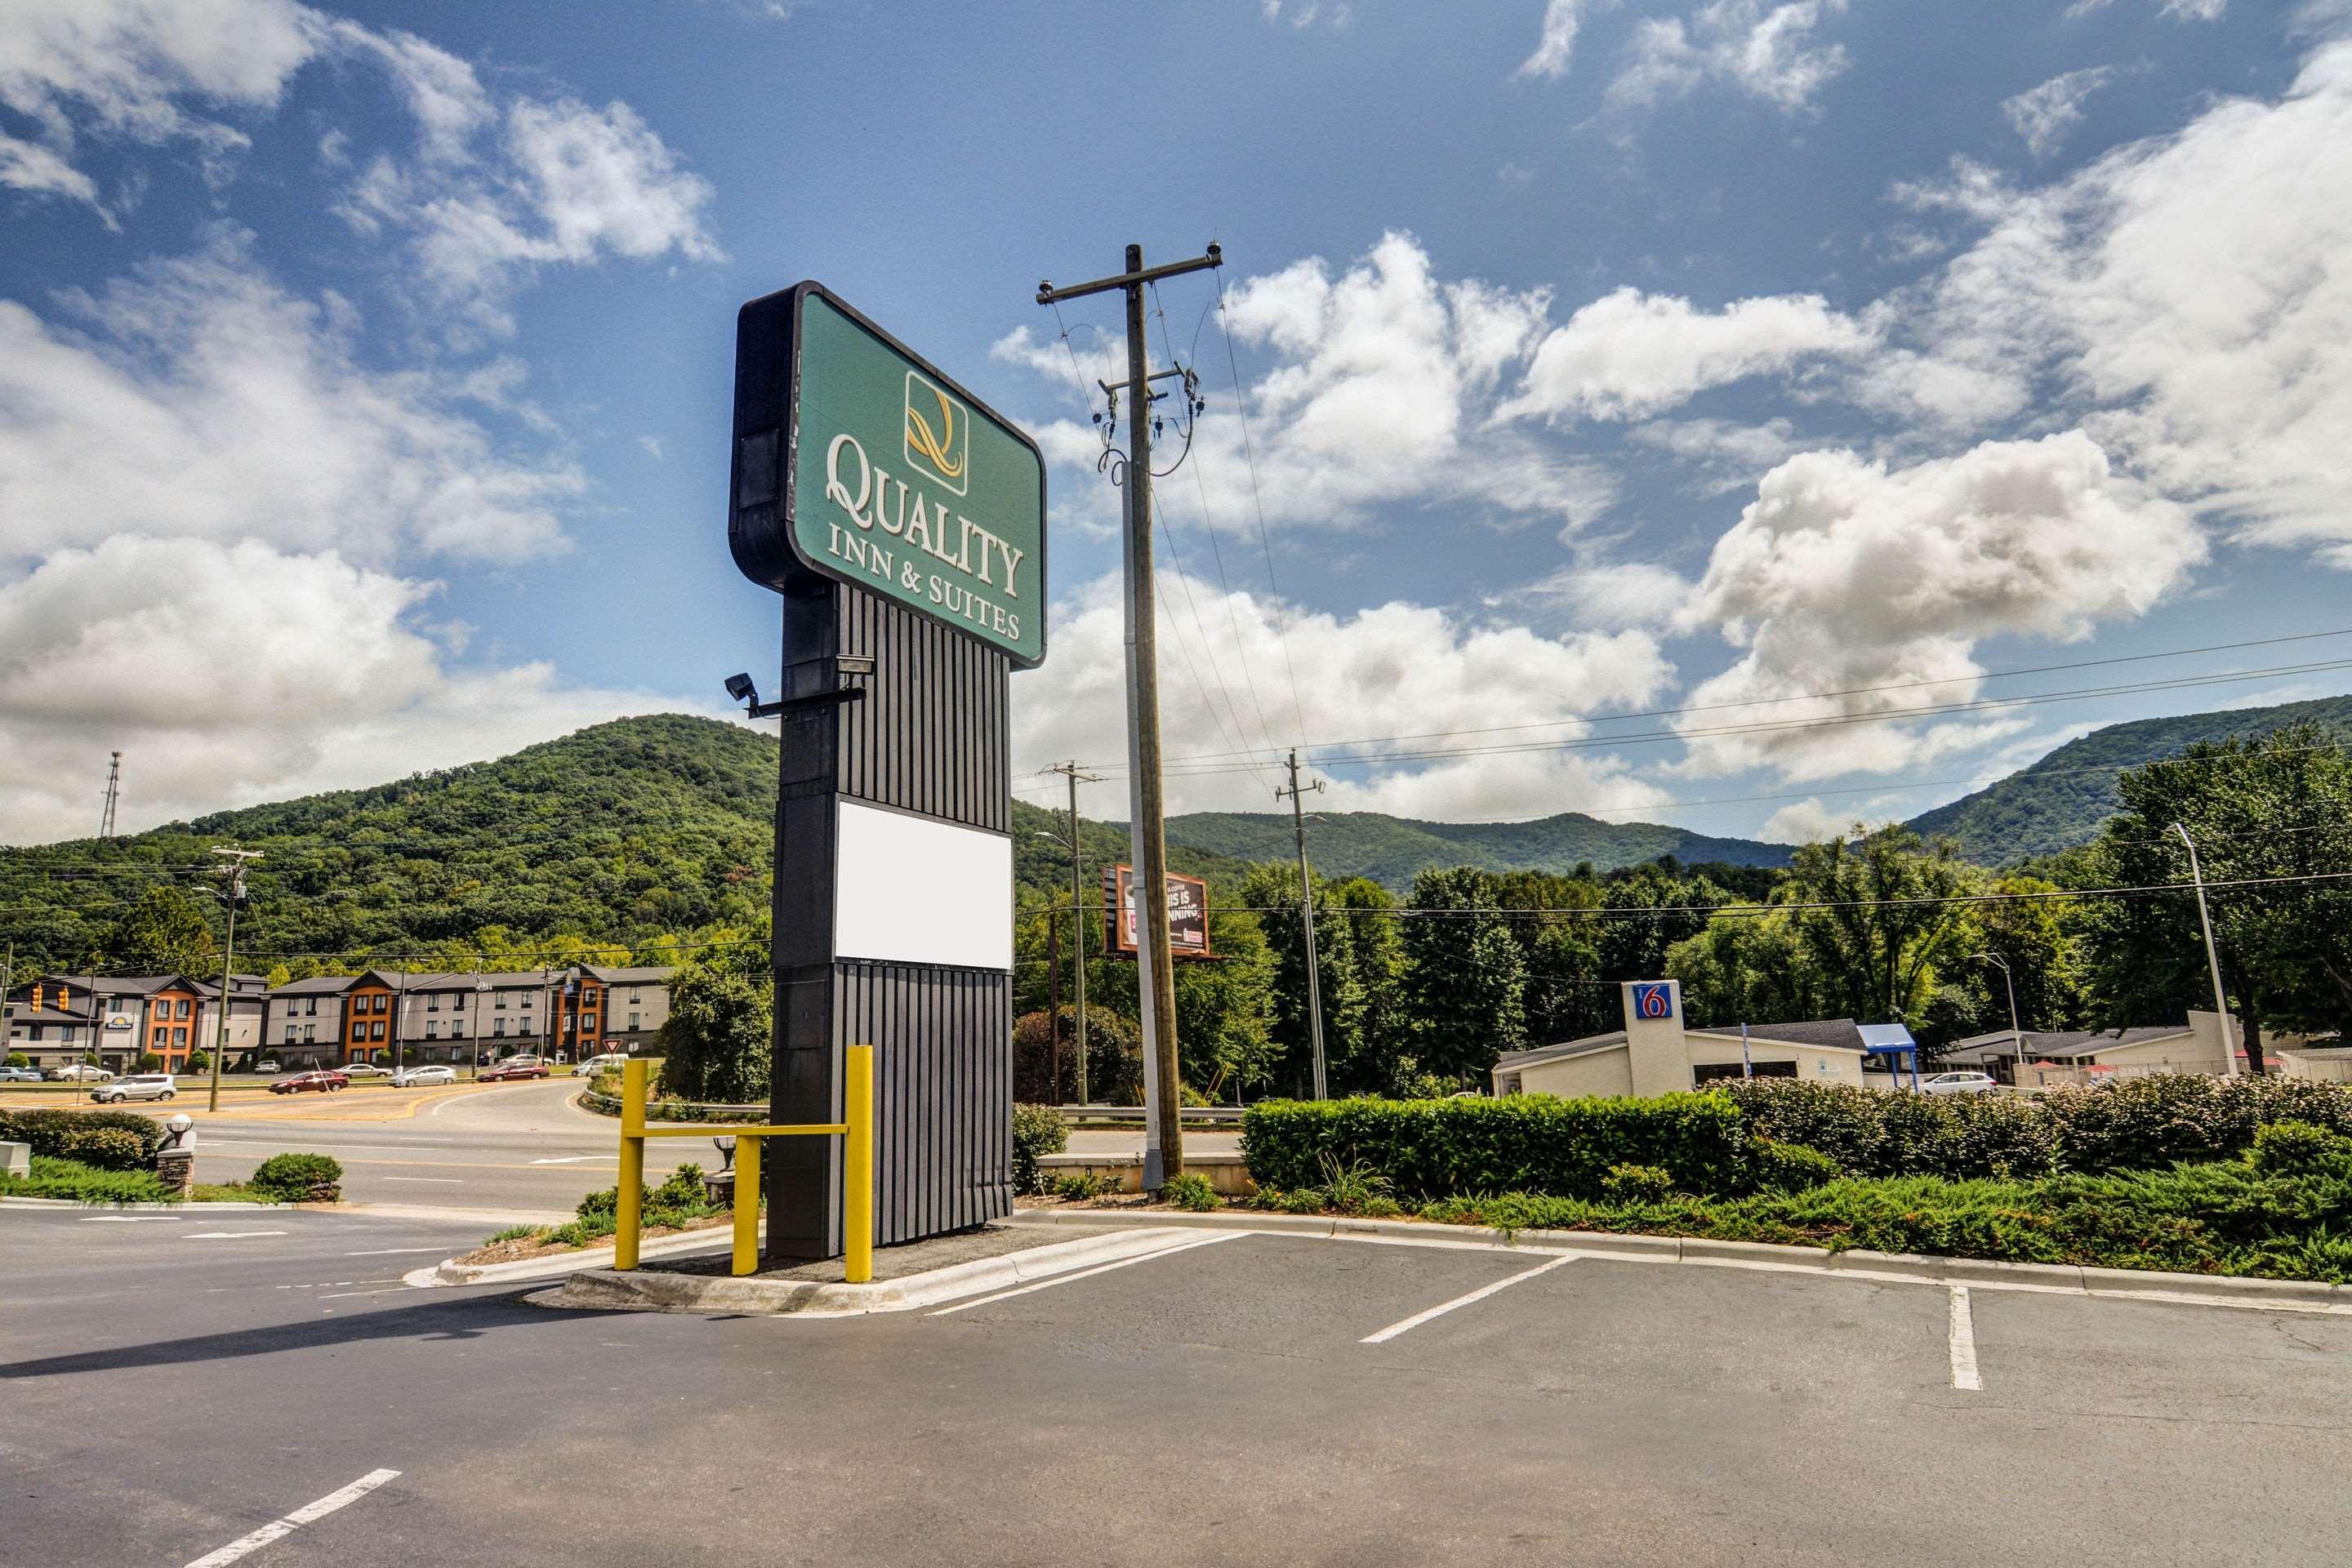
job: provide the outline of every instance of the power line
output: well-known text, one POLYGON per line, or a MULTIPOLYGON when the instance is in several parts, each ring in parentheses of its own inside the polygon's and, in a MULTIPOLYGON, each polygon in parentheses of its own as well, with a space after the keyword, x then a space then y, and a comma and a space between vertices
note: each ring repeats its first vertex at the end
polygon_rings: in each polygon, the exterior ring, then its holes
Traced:
POLYGON ((1285 615, 1267 531, 1246 410, 1246 396, 1239 378, 1237 362, 1226 318, 1226 301, 1220 271, 1214 277, 1217 290, 1216 306, 1221 332, 1225 344, 1250 481, 1253 504, 1265 563, 1277 641, 1282 650, 1293 699, 1299 742, 1306 745, 1303 704, 1285 626, 1285 615))

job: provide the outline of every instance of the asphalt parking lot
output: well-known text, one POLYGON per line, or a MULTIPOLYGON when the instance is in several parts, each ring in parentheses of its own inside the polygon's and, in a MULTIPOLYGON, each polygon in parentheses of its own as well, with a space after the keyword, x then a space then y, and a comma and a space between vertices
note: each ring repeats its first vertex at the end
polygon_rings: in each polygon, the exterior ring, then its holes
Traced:
POLYGON ((724 1319, 548 1311, 509 1289, 412 1290, 389 1282, 472 1227, 325 1213, 113 1223, 72 1211, 0 1212, 0 1470, 9 1559, 47 1564, 193 1563, 272 1529, 285 1531, 217 1564, 911 1563, 2137 1563, 2340 1562, 2340 1447, 2352 1419, 2352 1317, 1977 1289, 1879 1283, 1813 1274, 1232 1233, 1188 1237, 1185 1249, 912 1314, 850 1319, 724 1319))

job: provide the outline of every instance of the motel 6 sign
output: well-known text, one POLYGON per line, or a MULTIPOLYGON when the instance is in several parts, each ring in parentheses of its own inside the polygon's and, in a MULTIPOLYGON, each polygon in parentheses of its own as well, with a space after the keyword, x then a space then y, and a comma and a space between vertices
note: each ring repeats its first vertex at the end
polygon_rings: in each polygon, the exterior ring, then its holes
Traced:
POLYGON ((1645 1019, 1664 1019, 1674 1016, 1673 988, 1670 983, 1635 983, 1633 987, 1633 1010, 1636 1016, 1645 1019))
POLYGON ((778 314, 787 352, 770 360, 790 377, 785 398, 747 396, 739 365, 738 406, 785 407, 782 427, 738 428, 731 552, 745 575, 781 593, 812 574, 856 586, 903 605, 1003 652, 1018 668, 1035 668, 1045 652, 1045 476, 1037 444, 940 371, 820 285, 804 281, 788 291, 790 309, 778 314))

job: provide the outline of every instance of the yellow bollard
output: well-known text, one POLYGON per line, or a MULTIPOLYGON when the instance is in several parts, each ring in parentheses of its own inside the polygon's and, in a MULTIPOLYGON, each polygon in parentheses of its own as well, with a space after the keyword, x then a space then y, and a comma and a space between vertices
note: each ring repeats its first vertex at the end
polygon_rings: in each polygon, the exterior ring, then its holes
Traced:
POLYGON ((848 1283, 870 1283, 873 1272, 875 1118, 874 1113, 874 1047, 852 1046, 845 1052, 844 1185, 845 1276, 848 1283))
POLYGON ((632 1058, 623 1064, 623 1105, 617 1190, 614 1268, 628 1271, 637 1268, 642 1215, 645 1118, 650 1058, 632 1058))
POLYGON ((761 1191, 761 1137, 737 1134, 734 1185, 732 1273, 738 1277, 757 1273, 759 1263, 761 1191))

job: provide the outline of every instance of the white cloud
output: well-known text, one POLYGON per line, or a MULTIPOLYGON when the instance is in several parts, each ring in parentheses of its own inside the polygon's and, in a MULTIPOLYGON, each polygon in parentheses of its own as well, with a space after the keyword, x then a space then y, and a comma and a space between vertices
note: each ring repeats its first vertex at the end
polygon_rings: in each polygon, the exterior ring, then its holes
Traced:
MULTIPOLYGON (((1544 324, 1548 290, 1510 291, 1475 279, 1441 283, 1414 237, 1391 231, 1359 261, 1337 273, 1322 258, 1309 258, 1229 290, 1228 323, 1236 341, 1265 347, 1277 361, 1247 392, 1257 487, 1227 391, 1221 398, 1215 375, 1203 381, 1211 412, 1201 419, 1187 479, 1163 483, 1159 492, 1166 506, 1192 508, 1204 491, 1213 514, 1236 526, 1262 502, 1269 522, 1310 521, 1322 528, 1358 526, 1382 504, 1454 505, 1495 522, 1555 521, 1570 532, 1597 518, 1614 495, 1611 476, 1494 424, 1492 415, 1507 371, 1524 361, 1544 324)), ((1027 364, 1065 393, 1071 387, 1069 365, 1059 342, 1018 332, 997 346, 999 356, 1027 364)), ((1090 427, 1062 420, 1038 432, 1053 459, 1092 469, 1101 437, 1090 427)), ((1111 346, 1080 349, 1081 363, 1100 369, 1111 346)))
POLYGON ((1541 340, 1518 393, 1496 410, 1499 418, 1541 416, 1613 419, 1646 417, 1680 405, 1704 390, 1762 374, 1786 372, 1808 358, 1858 356, 1875 345, 1871 330, 1831 307, 1818 295, 1761 297, 1735 300, 1718 311, 1702 310, 1684 297, 1645 294, 1628 285, 1586 305, 1541 340))
POLYGON ((1668 627, 1693 592, 1693 584, 1669 568, 1648 562, 1594 563, 1567 566, 1525 589, 1498 598, 1497 603, 1528 602, 1559 604, 1571 611, 1579 626, 1609 629, 1668 627))
POLYGON ((1882 406, 1900 406, 1941 380, 1951 394, 1944 410, 1959 428, 2001 419, 2037 404, 2082 426, 2163 491, 2237 523, 2240 537, 2258 543, 2315 546, 2322 558, 2352 568, 2352 517, 2342 506, 2352 475, 2352 42, 2334 41, 2314 49, 2280 100, 2223 100, 2175 133, 2124 146, 2042 191, 2020 192, 1964 163, 1947 185, 1901 192, 1914 205, 1938 205, 1987 225, 1985 233, 1928 284, 1887 303, 1906 357, 1877 365, 1860 395, 1882 406))
POLYGON ((1846 0, 1792 0, 1768 7, 1762 0, 1715 0, 1688 16, 1653 17, 1639 23, 1633 34, 1629 61, 1609 88, 1609 100, 1621 106, 1645 106, 1689 92, 1705 81, 1721 82, 1790 112, 1810 109, 1818 91, 1848 67, 1848 57, 1843 45, 1814 46, 1811 36, 1824 16, 1843 12, 1846 0))
POLYGON ((1983 672, 1972 656, 1977 644, 2002 635, 2074 642, 2089 637, 2100 621, 2141 616, 2181 585, 2206 549, 2186 510, 2113 470, 2104 451, 2084 434, 2074 431, 2035 441, 1987 442, 1961 456, 1894 469, 1843 451, 1803 453, 1768 474, 1738 523, 1721 538, 1678 624, 1687 632, 1718 627, 1744 657, 1689 693, 1692 705, 1716 709, 1675 721, 1689 742, 1687 771, 1712 774, 1767 764, 1795 779, 1822 778, 1857 769, 1888 771, 1982 744, 2023 726, 2021 720, 1870 722, 1746 735, 1700 733, 1742 724, 1841 718, 1974 700, 1983 672), (1790 701, 1772 700, 1916 681, 1940 681, 1936 687, 1790 701))
POLYGON ((1716 418, 1653 421, 1634 427, 1628 433, 1634 439, 1697 469, 1699 477, 1692 488, 1700 495, 1715 495, 1743 488, 1799 449, 1791 421, 1776 416, 1759 424, 1748 425, 1716 418))
POLYGON ((97 772, 109 750, 125 752, 126 789, 121 825, 130 830, 259 799, 371 784, 414 770, 476 760, 624 713, 678 707, 647 694, 563 689, 542 664, 481 672, 452 671, 414 619, 434 585, 352 564, 332 553, 292 554, 258 542, 120 536, 89 550, 59 550, 27 575, 0 587, 0 838, 16 842, 89 836, 97 772))
POLYGON ((556 508, 583 489, 585 479, 567 459, 510 454, 455 405, 487 395, 488 382, 425 373, 371 372, 357 358, 355 313, 333 295, 312 300, 289 293, 255 266, 241 237, 226 235, 194 257, 149 263, 94 295, 73 292, 47 321, 22 304, 0 300, 0 514, 10 518, 0 561, 137 532, 264 541, 300 549, 332 548, 376 563, 410 552, 517 560, 561 547, 556 508))
MULTIPOLYGON (((2225 14, 2230 0, 2153 0, 2159 7, 2159 15, 2179 21, 2216 21, 2225 14)), ((2065 14, 2071 18, 2105 8, 2114 0, 2076 0, 2065 14)))
MULTIPOLYGON (((1638 631, 1547 638, 1523 626, 1478 624, 1401 600, 1340 616, 1275 606, 1247 593, 1227 597, 1196 583, 1189 595, 1170 587, 1171 612, 1160 617, 1161 705, 1171 809, 1268 809, 1268 763, 1276 749, 1304 741, 1325 752, 1339 742, 1446 732, 1444 736, 1359 748, 1356 754, 1425 751, 1494 740, 1458 732, 1557 718, 1560 726, 1504 737, 1569 739, 1591 732, 1576 717, 1602 707, 1645 703, 1667 687, 1674 673, 1652 637, 1638 631), (1296 666, 1305 732, 1286 674, 1296 666)), ((1087 811, 1125 817, 1123 629, 1116 579, 1089 583, 1055 610, 1055 656, 1036 673, 1021 677, 1012 711, 1016 771, 1072 755, 1122 776, 1086 789, 1087 811)), ((1410 810, 1430 816, 1558 812, 1601 800, 1622 804, 1659 797, 1645 785, 1620 781, 1620 761, 1585 753, 1535 752, 1332 771, 1335 809, 1410 810)))
POLYGON ((1567 74, 1584 15, 1591 7, 1588 0, 1548 0, 1537 47, 1520 65, 1515 73, 1517 77, 1558 79, 1567 74))
POLYGON ((1824 842, 1843 837, 1853 823, 1847 816, 1826 808, 1819 798, 1813 797, 1785 805, 1771 814, 1757 834, 1763 842, 1799 845, 1824 842))
POLYGON ((273 109, 287 79, 320 49, 323 30, 318 14, 286 0, 12 0, 0 17, 0 103, 38 122, 41 144, 0 135, 0 183, 34 193, 63 195, 102 207, 95 182, 70 163, 79 134, 156 144, 193 142, 210 179, 225 178, 227 158, 249 144, 243 132, 204 110, 257 112, 273 109))
POLYGON ((2083 105, 2089 96, 2114 78, 2116 68, 2103 66, 2067 72, 2002 101, 2003 111, 2033 156, 2041 159, 2055 150, 2084 116, 2083 105))

